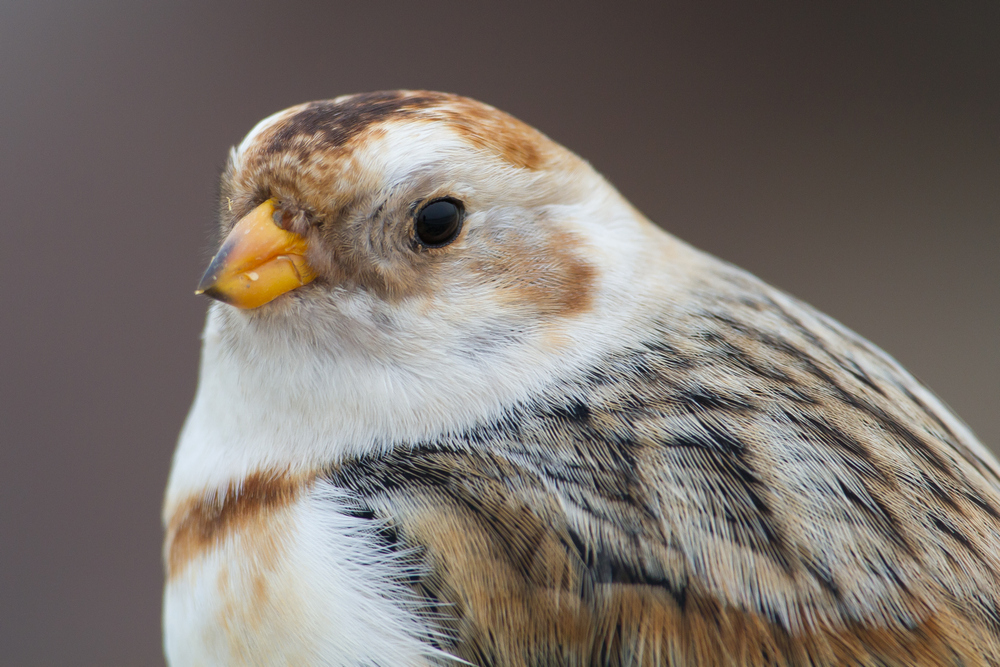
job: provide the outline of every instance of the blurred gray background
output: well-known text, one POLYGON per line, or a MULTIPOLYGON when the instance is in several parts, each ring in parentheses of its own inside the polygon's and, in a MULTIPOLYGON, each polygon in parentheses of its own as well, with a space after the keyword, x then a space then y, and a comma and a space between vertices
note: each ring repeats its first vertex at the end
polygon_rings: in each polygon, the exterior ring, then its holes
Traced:
POLYGON ((263 116, 295 103, 347 93, 400 87, 441 89, 479 98, 518 116, 587 158, 655 221, 676 235, 739 265, 828 312, 890 352, 952 406, 991 448, 1000 444, 1000 44, 1000 3, 991 2, 771 2, 730 7, 703 3, 654 3, 617 7, 384 3, 33 2, 0 3, 0 345, 0 663, 12 665, 160 665, 160 503, 174 441, 194 392, 204 301, 191 293, 209 256, 217 177, 228 149, 263 116))

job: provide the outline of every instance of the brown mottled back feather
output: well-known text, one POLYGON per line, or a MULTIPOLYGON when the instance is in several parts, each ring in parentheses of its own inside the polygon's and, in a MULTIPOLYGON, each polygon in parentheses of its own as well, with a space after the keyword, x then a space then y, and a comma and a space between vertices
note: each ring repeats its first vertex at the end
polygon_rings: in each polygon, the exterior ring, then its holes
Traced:
POLYGON ((1000 511, 997 477, 914 391, 917 382, 871 346, 812 311, 738 272, 721 270, 698 303, 711 304, 687 317, 658 320, 641 343, 608 357, 581 376, 464 433, 336 466, 328 475, 387 525, 387 541, 398 548, 416 548, 424 574, 411 583, 449 638, 440 646, 475 665, 1000 665, 1000 511))

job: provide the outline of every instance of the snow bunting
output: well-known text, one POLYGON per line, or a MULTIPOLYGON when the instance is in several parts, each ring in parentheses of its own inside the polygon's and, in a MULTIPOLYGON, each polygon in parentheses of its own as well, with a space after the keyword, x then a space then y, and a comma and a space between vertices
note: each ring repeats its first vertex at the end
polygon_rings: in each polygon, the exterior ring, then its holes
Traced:
POLYGON ((232 152, 221 185, 221 245, 198 289, 211 297, 197 395, 179 440, 165 501, 165 647, 170 665, 865 665, 1000 665, 1000 467, 962 423, 890 357, 846 328, 737 268, 695 250, 648 222, 584 161, 522 122, 484 104, 449 94, 400 91, 349 96, 294 107, 262 120, 232 152))

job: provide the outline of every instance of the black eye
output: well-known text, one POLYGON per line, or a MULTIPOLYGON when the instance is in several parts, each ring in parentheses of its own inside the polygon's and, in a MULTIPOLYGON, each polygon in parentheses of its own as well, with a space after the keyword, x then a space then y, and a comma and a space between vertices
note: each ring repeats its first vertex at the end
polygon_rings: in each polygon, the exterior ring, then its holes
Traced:
POLYGON ((463 217, 463 210, 460 202, 450 199, 439 199, 426 204, 415 213, 415 228, 418 239, 425 247, 438 247, 446 245, 454 240, 460 231, 463 217))

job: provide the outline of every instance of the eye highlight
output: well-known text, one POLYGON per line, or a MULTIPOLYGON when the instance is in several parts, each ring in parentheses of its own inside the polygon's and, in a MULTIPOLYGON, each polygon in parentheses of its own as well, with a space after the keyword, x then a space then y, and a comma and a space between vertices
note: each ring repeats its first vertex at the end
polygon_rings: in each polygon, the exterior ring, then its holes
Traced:
POLYGON ((454 241, 461 229, 464 213, 464 209, 459 201, 449 198, 441 198, 430 202, 422 206, 415 214, 415 230, 417 238, 424 247, 441 247, 454 241))

